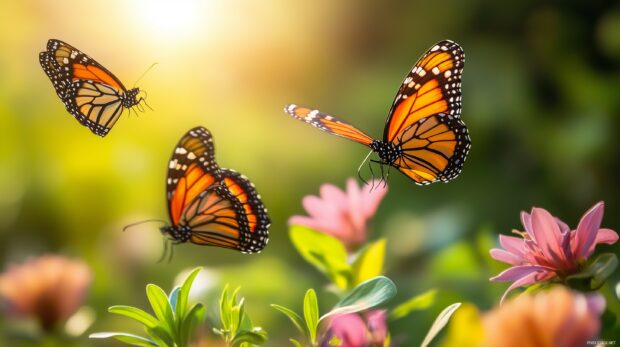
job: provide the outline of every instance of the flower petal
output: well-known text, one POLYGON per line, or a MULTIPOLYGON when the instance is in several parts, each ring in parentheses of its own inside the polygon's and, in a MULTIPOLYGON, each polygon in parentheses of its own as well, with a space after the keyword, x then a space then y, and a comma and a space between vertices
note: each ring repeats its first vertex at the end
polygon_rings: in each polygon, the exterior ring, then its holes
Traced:
POLYGON ((596 245, 603 243, 608 244, 614 244, 618 240, 619 236, 614 230, 604 228, 600 228, 596 236, 595 242, 591 245, 589 250, 586 252, 587 256, 591 255, 594 251, 596 245))
POLYGON ((602 221, 604 210, 604 202, 599 202, 584 214, 580 221, 576 230, 575 240, 576 244, 576 252, 575 256, 579 258, 586 258, 591 254, 594 249, 593 245, 594 245, 602 221))
POLYGON ((526 261, 521 257, 505 250, 495 248, 490 250, 490 254, 493 259, 506 263, 513 265, 523 265, 526 261))
POLYGON ((534 239, 534 236, 532 232, 531 215, 524 211, 522 211, 521 214, 521 220, 525 230, 530 236, 530 238, 534 239))
POLYGON ((490 279, 490 281, 497 281, 501 282, 512 281, 517 280, 523 277, 532 273, 539 272, 546 272, 553 271, 553 269, 547 267, 535 265, 523 265, 521 266, 515 266, 507 269, 502 272, 498 275, 490 279))
POLYGON ((335 205, 340 206, 347 206, 348 202, 347 197, 344 191, 340 190, 337 186, 330 184, 323 184, 320 188, 320 196, 324 201, 328 201, 335 205))
POLYGON ((500 233, 499 238, 500 245, 506 250, 516 255, 523 256, 525 245, 525 241, 521 238, 503 235, 500 233))
MULTIPOLYGON (((540 282, 547 280, 556 276, 555 272, 547 268, 535 266, 528 266, 531 268, 543 268, 540 270, 534 270, 529 272, 525 271, 518 271, 523 275, 516 279, 514 283, 509 286, 502 296, 500 300, 500 305, 502 304, 508 294, 513 290, 520 287, 540 282)), ((508 269, 501 274, 495 277, 499 277, 510 269, 508 269)), ((526 269, 526 266, 521 267, 526 269)), ((511 268, 511 269, 515 269, 517 267, 511 268)), ((516 276, 517 271, 515 271, 516 276)), ((490 280, 494 280, 493 278, 490 280)))
POLYGON ((554 217, 547 211, 541 208, 533 208, 531 222, 532 232, 533 238, 540 249, 544 257, 550 262, 552 262, 559 267, 566 263, 566 259, 562 249, 562 236, 561 231, 554 217))

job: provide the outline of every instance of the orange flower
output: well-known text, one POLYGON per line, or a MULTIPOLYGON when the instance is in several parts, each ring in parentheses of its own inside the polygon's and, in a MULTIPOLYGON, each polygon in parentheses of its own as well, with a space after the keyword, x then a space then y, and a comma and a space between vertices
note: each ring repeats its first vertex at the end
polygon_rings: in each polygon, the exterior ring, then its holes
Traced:
POLYGON ((0 298, 7 303, 8 313, 16 315, 32 316, 37 319, 43 329, 50 330, 59 322, 68 319, 81 305, 91 281, 91 272, 89 268, 84 262, 70 259, 60 256, 48 255, 30 259, 19 265, 14 265, 0 275, 0 298))
POLYGON ((539 292, 534 295, 522 295, 506 302, 502 306, 495 309, 486 314, 483 320, 485 335, 484 347, 579 347, 586 346, 588 340, 594 340, 598 335, 600 328, 600 316, 605 307, 604 300, 601 296, 592 296, 588 297, 582 294, 573 292, 561 286, 557 286, 549 291, 539 292))

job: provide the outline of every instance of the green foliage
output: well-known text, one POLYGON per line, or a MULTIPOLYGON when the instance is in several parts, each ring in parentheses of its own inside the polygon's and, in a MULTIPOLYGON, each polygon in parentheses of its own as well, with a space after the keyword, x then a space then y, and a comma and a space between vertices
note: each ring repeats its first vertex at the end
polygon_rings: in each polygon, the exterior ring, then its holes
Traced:
POLYGON ((414 311, 427 309, 435 302, 435 298, 438 290, 432 289, 416 296, 402 303, 390 311, 390 318, 394 320, 399 319, 405 317, 414 311))
POLYGON ((599 289, 606 281, 609 276, 614 272, 618 265, 618 260, 616 255, 612 253, 603 253, 587 263, 584 268, 580 273, 568 276, 565 280, 568 285, 578 290, 584 290, 586 291, 599 289))
POLYGON ((421 346, 424 347, 428 346, 430 343, 437 335, 446 325, 450 319, 450 318, 454 313, 461 305, 461 303, 455 303, 450 305, 443 310, 438 316, 435 320, 422 343, 421 346))
POLYGON ((307 291, 304 299, 303 312, 304 318, 292 310, 280 305, 272 304, 272 307, 286 315, 298 330, 303 334, 305 338, 303 343, 291 338, 290 341, 296 346, 318 346, 317 335, 321 323, 327 318, 336 315, 359 312, 365 310, 378 306, 386 302, 396 294, 396 286, 388 277, 379 276, 362 283, 356 287, 346 296, 329 312, 319 318, 319 314, 318 303, 315 292, 312 288, 307 291))
POLYGON ((259 327, 253 327, 252 323, 245 310, 245 302, 244 298, 238 299, 239 287, 229 294, 229 289, 227 284, 223 290, 221 295, 219 304, 220 308, 220 316, 221 328, 213 328, 214 333, 222 338, 227 346, 241 347, 250 346, 258 346, 265 343, 268 338, 266 331, 259 327))
POLYGON ((148 284, 146 288, 147 297, 151 305, 154 316, 138 308, 127 306, 113 306, 108 309, 109 312, 130 318, 142 324, 149 337, 147 338, 126 333, 116 332, 91 333, 90 338, 114 338, 125 343, 138 346, 179 347, 187 346, 197 325, 203 321, 205 313, 205 307, 199 303, 189 306, 188 297, 191 286, 201 268, 196 268, 187 278, 181 287, 177 287, 168 295, 159 287, 153 284, 148 284))
POLYGON ((358 254, 352 264, 348 263, 346 249, 342 242, 333 236, 298 225, 292 225, 289 232, 292 243, 304 259, 322 273, 342 292, 346 292, 363 282, 382 274, 385 255, 386 241, 382 239, 367 244, 358 254))

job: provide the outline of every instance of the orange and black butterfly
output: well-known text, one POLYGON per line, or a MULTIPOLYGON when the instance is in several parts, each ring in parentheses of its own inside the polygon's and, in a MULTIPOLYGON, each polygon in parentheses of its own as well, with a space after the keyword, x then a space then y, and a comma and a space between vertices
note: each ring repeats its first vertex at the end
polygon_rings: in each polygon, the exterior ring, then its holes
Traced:
POLYGON ((64 104, 68 112, 72 114, 81 124, 87 127, 95 134, 104 137, 110 130, 121 115, 124 109, 128 109, 139 104, 144 99, 137 97, 139 92, 138 88, 127 89, 117 77, 104 67, 84 53, 68 44, 58 40, 50 39, 47 44, 47 50, 39 54, 39 61, 44 71, 50 79, 59 97, 64 104))
POLYGON ((438 43, 429 49, 418 61, 402 83, 393 103, 386 123, 382 140, 376 140, 343 120, 316 110, 296 105, 288 105, 284 110, 294 117, 329 133, 344 137, 370 147, 380 158, 379 164, 393 166, 413 180, 416 184, 424 185, 439 181, 447 182, 458 176, 470 148, 470 140, 466 126, 460 118, 461 108, 461 79, 464 62, 464 54, 462 48, 454 42, 446 40, 438 43))
POLYGON ((197 127, 190 130, 183 136, 174 150, 169 162, 166 189, 168 209, 171 225, 162 227, 161 231, 177 243, 190 242, 199 245, 206 245, 233 249, 246 253, 260 252, 267 244, 270 221, 260 196, 250 181, 242 175, 232 170, 219 167, 214 158, 214 146, 212 137, 209 131, 203 127, 197 127))

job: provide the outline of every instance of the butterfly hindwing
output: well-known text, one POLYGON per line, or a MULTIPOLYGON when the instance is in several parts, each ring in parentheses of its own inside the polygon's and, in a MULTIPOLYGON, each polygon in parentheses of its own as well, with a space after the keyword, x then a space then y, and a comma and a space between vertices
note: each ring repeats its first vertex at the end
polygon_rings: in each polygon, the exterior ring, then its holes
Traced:
POLYGON ((169 162, 167 182, 167 194, 168 208, 172 226, 168 229, 172 237, 180 241, 190 241, 195 244, 235 249, 247 253, 255 253, 263 249, 267 242, 270 222, 267 212, 255 188, 246 178, 232 170, 221 168, 215 163, 213 140, 208 130, 202 127, 196 127, 187 132, 178 143, 169 162))
POLYGON ((311 109, 301 106, 292 104, 285 107, 285 112, 286 112, 295 118, 303 121, 326 132, 352 140, 365 145, 369 145, 373 140, 371 137, 350 124, 334 116, 323 113, 318 110, 311 109))
POLYGON ((68 112, 72 114, 81 124, 87 127, 94 133, 102 137, 106 135, 116 122, 122 113, 124 109, 140 103, 136 96, 139 90, 135 89, 128 91, 116 76, 96 61, 72 46, 59 40, 48 40, 47 51, 40 53, 39 58, 42 67, 46 74, 50 78, 58 96, 63 102, 68 112))

